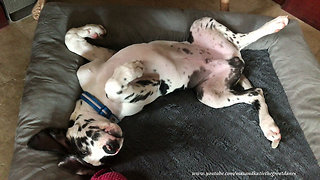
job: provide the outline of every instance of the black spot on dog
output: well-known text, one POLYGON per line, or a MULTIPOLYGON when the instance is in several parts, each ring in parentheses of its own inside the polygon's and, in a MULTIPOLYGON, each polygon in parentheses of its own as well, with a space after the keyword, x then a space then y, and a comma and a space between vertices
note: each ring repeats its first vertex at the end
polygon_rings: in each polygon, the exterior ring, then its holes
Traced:
POLYGON ((107 99, 108 97, 108 95, 106 94, 107 99))
POLYGON ((237 91, 245 91, 244 87, 243 87, 238 83, 237 82, 234 86, 230 87, 232 90, 237 91))
POLYGON ((92 119, 85 119, 84 121, 88 123, 93 122, 91 121, 95 121, 95 120, 91 118, 92 119))
POLYGON ((185 53, 191 55, 189 54, 193 54, 189 49, 185 48, 184 48, 181 50, 185 53))
MULTIPOLYGON (((230 92, 235 95, 243 95, 248 94, 252 92, 255 92, 255 88, 252 88, 242 91, 231 90, 230 92)), ((238 97, 237 99, 239 100, 238 97)))
POLYGON ((152 80, 156 82, 151 85, 155 86, 159 86, 160 85, 160 81, 158 80, 152 80))
POLYGON ((225 79, 226 86, 229 88, 233 86, 236 82, 237 83, 240 78, 245 65, 243 61, 238 57, 234 57, 226 61, 229 63, 229 64, 231 68, 231 71, 228 77, 228 78, 225 79))
POLYGON ((215 25, 212 23, 210 27, 211 29, 215 28, 215 25))
POLYGON ((124 92, 121 90, 116 93, 118 94, 122 94, 124 92))
POLYGON ((193 72, 191 76, 187 76, 189 77, 189 81, 187 86, 188 88, 192 88, 199 84, 203 82, 208 79, 209 74, 211 74, 211 71, 207 71, 204 67, 200 67, 200 69, 193 72))
POLYGON ((181 87, 174 90, 174 91, 178 91, 183 90, 185 89, 185 85, 182 85, 181 87))
POLYGON ((77 145, 78 149, 82 149, 83 148, 83 144, 89 145, 88 144, 86 140, 88 138, 84 137, 79 137, 81 138, 77 138, 75 139, 76 147, 77 145))
POLYGON ((125 88, 124 87, 124 85, 121 85, 121 89, 125 88))
POLYGON ((205 58, 205 63, 207 64, 212 62, 213 60, 210 58, 205 58))
POLYGON ((256 99, 253 103, 254 107, 259 111, 261 106, 259 101, 257 100, 256 99))
POLYGON ((122 79, 125 81, 128 79, 126 78, 122 79))
POLYGON ((227 99, 229 103, 230 101, 229 97, 228 99, 227 99))
POLYGON ((160 87, 159 88, 162 95, 163 95, 167 94, 167 90, 169 89, 168 83, 167 85, 164 80, 161 80, 160 83, 160 87))
POLYGON ((253 91, 249 93, 248 96, 250 97, 259 95, 260 94, 256 91, 253 91))
POLYGON ((90 141, 90 143, 93 147, 94 144, 94 141, 90 141))
POLYGON ((125 101, 126 100, 133 96, 135 94, 133 93, 129 95, 130 96, 125 97, 125 101))
POLYGON ((77 120, 83 115, 81 114, 79 114, 76 119, 77 120))
POLYGON ((138 95, 133 98, 130 102, 131 103, 133 103, 147 99, 151 94, 151 92, 146 93, 148 94, 142 95, 138 95))
POLYGON ((91 137, 93 133, 93 131, 91 130, 87 131, 86 130, 86 135, 89 137, 91 137))
POLYGON ((190 30, 189 36, 187 40, 189 43, 193 43, 194 41, 194 39, 191 31, 190 30))
POLYGON ((239 41, 236 41, 237 44, 239 44, 239 41))
POLYGON ((152 71, 156 73, 158 71, 156 69, 152 69, 154 70, 152 71))
POLYGON ((83 130, 82 129, 79 125, 78 130, 79 132, 83 130))
POLYGON ((240 35, 240 37, 243 37, 247 35, 245 35, 240 35))
POLYGON ((96 126, 90 126, 87 128, 92 129, 100 129, 100 127, 96 126))
POLYGON ((140 93, 143 93, 144 91, 145 90, 141 90, 140 93))
POLYGON ((82 105, 82 99, 80 102, 80 105, 82 105))
POLYGON ((69 120, 68 124, 68 128, 72 127, 74 125, 75 121, 73 120, 69 120))
POLYGON ((89 123, 86 123, 82 125, 83 130, 89 123))
POLYGON ((89 153, 89 150, 87 146, 86 148, 83 144, 87 145, 86 146, 90 144, 86 141, 87 139, 86 137, 82 137, 80 138, 72 138, 70 139, 70 143, 73 148, 76 152, 77 156, 80 156, 78 157, 83 158, 85 156, 89 153))
POLYGON ((198 90, 197 91, 196 95, 199 100, 202 100, 204 93, 203 89, 204 88, 200 87, 196 89, 198 90))
POLYGON ((92 140, 97 141, 100 136, 100 133, 99 132, 95 132, 92 137, 92 140))
POLYGON ((139 80, 141 81, 138 81, 135 83, 145 86, 152 84, 153 84, 153 82, 149 80, 139 80))

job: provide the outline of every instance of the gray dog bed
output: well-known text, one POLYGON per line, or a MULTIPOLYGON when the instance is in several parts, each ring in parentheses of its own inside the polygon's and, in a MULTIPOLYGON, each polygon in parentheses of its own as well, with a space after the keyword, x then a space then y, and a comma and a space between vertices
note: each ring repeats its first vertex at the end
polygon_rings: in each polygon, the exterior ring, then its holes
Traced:
MULTIPOLYGON (((314 179, 320 176, 320 171, 316 158, 320 158, 320 119, 320 67, 306 46, 297 22, 291 20, 289 25, 280 32, 261 39, 242 52, 247 65, 245 73, 255 87, 262 87, 266 93, 266 99, 270 112, 282 132, 282 141, 277 149, 271 149, 270 143, 263 135, 258 125, 258 115, 252 106, 241 104, 226 108, 214 109, 205 106, 197 101, 192 90, 175 92, 159 99, 145 107, 143 111, 133 116, 124 118, 120 124, 126 135, 123 149, 110 163, 113 169, 123 174, 129 179, 186 179, 221 178, 206 173, 217 173, 236 172, 240 173, 279 172, 296 175, 284 176, 252 176, 262 178, 275 178, 314 179)), ((248 32, 256 29, 271 18, 267 17, 239 14, 185 10, 114 6, 96 7, 92 6, 86 7, 57 3, 48 3, 42 12, 35 35, 32 51, 31 62, 28 68, 16 135, 15 149, 9 179, 78 179, 89 178, 74 175, 56 166, 60 158, 57 154, 32 150, 26 145, 30 137, 47 127, 67 128, 69 117, 81 92, 76 75, 77 68, 87 61, 68 51, 64 44, 64 35, 69 28, 95 23, 106 27, 108 34, 105 39, 95 41, 91 43, 117 50, 132 44, 157 40, 168 40, 183 41, 188 38, 190 26, 195 19, 205 16, 211 16, 236 32, 248 32)), ((235 179, 252 177, 247 174, 228 176, 235 179)))

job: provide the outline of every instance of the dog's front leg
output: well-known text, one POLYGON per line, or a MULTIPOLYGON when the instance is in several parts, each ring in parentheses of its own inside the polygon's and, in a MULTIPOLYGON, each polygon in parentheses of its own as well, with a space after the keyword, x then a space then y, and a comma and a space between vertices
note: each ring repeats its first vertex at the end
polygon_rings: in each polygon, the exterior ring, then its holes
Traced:
POLYGON ((137 61, 132 61, 124 64, 116 68, 112 76, 106 83, 105 87, 106 97, 114 101, 129 103, 140 103, 147 104, 153 101, 157 97, 159 96, 159 92, 160 82, 157 78, 145 77, 147 78, 143 78, 144 68, 142 61, 136 60, 137 61))
POLYGON ((98 60, 103 61, 107 61, 115 52, 115 51, 105 48, 96 46, 91 44, 87 42, 85 38, 97 39, 97 38, 101 37, 106 34, 106 31, 104 27, 100 25, 93 24, 89 24, 82 27, 69 29, 65 36, 65 43, 67 47, 70 51, 75 53, 85 58, 90 61, 98 60))

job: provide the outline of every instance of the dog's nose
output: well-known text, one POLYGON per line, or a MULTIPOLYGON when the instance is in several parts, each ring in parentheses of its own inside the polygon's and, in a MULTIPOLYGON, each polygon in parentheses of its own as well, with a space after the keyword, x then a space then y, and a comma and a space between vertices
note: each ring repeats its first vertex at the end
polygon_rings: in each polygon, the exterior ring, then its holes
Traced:
POLYGON ((104 151, 109 154, 114 154, 119 150, 120 146, 118 142, 116 141, 110 141, 104 146, 103 147, 104 151))

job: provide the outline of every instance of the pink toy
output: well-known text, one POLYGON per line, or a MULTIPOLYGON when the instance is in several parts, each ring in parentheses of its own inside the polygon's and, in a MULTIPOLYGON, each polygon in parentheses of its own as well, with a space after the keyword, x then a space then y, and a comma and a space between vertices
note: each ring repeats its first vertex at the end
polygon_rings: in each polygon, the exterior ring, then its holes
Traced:
POLYGON ((121 174, 117 172, 108 172, 108 170, 104 169, 101 170, 94 174, 94 176, 90 179, 93 180, 127 180, 127 178, 121 174))

